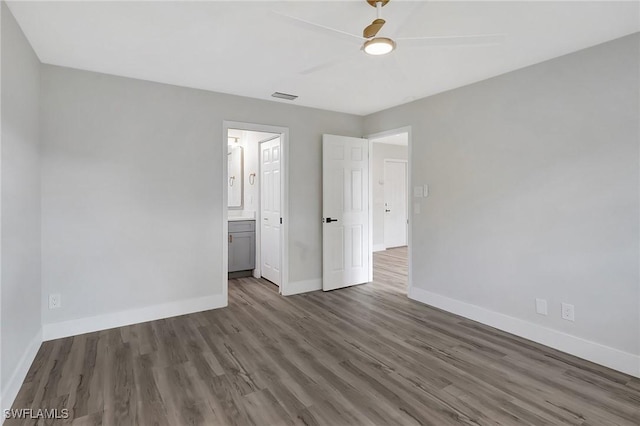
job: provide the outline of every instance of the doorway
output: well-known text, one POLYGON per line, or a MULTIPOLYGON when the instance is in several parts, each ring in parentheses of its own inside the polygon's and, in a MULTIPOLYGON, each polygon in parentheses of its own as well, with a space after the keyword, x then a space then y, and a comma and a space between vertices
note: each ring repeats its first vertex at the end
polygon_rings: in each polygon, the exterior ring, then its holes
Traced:
POLYGON ((223 161, 223 199, 227 200, 227 205, 223 207, 223 226, 222 267, 225 296, 228 300, 228 285, 236 285, 244 279, 257 279, 282 294, 288 282, 288 229, 287 225, 288 211, 287 153, 288 143, 288 129, 274 126, 224 121, 223 126, 223 135, 227 143, 223 148, 228 161, 223 161))
POLYGON ((388 290, 407 294, 410 283, 410 256, 411 222, 409 213, 411 207, 410 190, 410 148, 411 128, 407 127, 376 134, 369 136, 370 149, 371 189, 370 215, 371 219, 372 257, 375 283, 383 285, 388 290))
POLYGON ((323 212, 322 216, 323 242, 323 290, 328 291, 369 282, 384 285, 389 282, 407 296, 411 283, 411 222, 408 218, 408 214, 414 206, 408 194, 411 183, 411 126, 375 134, 367 138, 323 134, 323 212), (384 214, 393 212, 399 217, 391 220, 395 227, 387 231, 388 236, 386 244, 384 238, 384 214), (385 202, 385 163, 401 163, 388 166, 387 200, 385 202), (377 271, 387 276, 379 282, 376 278, 377 271), (385 264, 391 266, 391 270, 383 271, 385 264))

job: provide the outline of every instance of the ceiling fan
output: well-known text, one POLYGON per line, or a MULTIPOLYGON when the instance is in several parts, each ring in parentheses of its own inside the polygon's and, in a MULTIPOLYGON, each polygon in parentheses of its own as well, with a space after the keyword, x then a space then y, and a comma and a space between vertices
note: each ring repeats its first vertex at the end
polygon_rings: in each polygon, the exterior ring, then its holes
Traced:
POLYGON ((396 45, 394 40, 386 37, 375 37, 382 28, 386 22, 382 17, 382 9, 390 0, 367 0, 367 3, 376 8, 377 14, 377 18, 363 30, 363 38, 367 39, 363 45, 363 50, 370 55, 381 55, 389 53, 394 50, 396 45))
MULTIPOLYGON (((370 55, 378 56, 390 53, 397 48, 397 42, 401 45, 426 46, 455 46, 478 45, 493 45, 502 43, 506 35, 502 33, 474 35, 446 36, 402 37, 377 36, 387 21, 382 17, 382 8, 388 4, 391 0, 364 0, 371 6, 376 8, 377 16, 362 32, 362 36, 292 16, 277 12, 275 13, 295 23, 336 36, 346 36, 352 40, 361 42, 361 50, 370 55)), ((327 63, 302 71, 301 74, 308 74, 342 61, 341 57, 327 63)), ((419 7, 429 2, 421 1, 419 7)), ((413 10, 409 17, 415 14, 413 10)), ((400 28, 404 27, 403 23, 400 28)))

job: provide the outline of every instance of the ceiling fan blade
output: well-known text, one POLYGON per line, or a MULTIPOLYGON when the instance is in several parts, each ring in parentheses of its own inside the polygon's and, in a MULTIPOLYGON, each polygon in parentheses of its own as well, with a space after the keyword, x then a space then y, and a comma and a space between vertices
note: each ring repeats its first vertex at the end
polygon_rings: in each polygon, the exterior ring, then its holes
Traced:
POLYGON ((472 35, 456 36, 439 36, 417 37, 399 37, 394 39, 403 46, 414 46, 418 47, 423 46, 468 46, 491 45, 497 45, 503 43, 506 38, 506 34, 502 33, 497 34, 472 35))
POLYGON ((298 73, 302 75, 307 75, 326 69, 330 68, 340 63, 345 63, 350 61, 354 59, 354 55, 351 51, 348 55, 341 55, 331 60, 312 67, 303 70, 298 73))
POLYGON ((368 39, 371 38, 375 37, 380 30, 384 25, 386 21, 383 19, 380 18, 376 19, 368 26, 363 30, 363 37, 368 39))
POLYGON ((428 1, 419 1, 415 2, 403 2, 401 7, 408 7, 408 12, 403 20, 399 22, 394 22, 396 30, 395 30, 394 34, 390 37, 395 38, 395 34, 396 35, 403 30, 412 22, 420 17, 422 12, 422 9, 430 3, 432 3, 428 1))
POLYGON ((303 28, 320 32, 326 35, 342 36, 344 38, 353 41, 363 42, 363 38, 358 35, 349 33, 341 30, 316 23, 300 18, 288 15, 275 11, 270 11, 272 13, 280 18, 284 18, 289 24, 293 24, 303 28))

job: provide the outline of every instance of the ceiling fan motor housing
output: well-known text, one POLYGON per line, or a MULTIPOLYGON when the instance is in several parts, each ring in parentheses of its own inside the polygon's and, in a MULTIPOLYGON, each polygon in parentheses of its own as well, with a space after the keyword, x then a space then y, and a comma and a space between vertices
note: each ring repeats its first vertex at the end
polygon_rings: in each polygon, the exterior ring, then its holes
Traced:
POLYGON ((377 3, 382 3, 382 6, 384 6, 391 0, 366 0, 368 4, 375 8, 377 7, 377 3))

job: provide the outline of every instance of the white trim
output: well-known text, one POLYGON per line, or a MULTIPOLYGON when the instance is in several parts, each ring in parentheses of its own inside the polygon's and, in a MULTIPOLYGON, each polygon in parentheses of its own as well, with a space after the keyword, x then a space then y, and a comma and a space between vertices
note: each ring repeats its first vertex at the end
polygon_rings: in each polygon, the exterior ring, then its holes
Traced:
MULTIPOLYGON (((368 233, 369 245, 371 249, 369 253, 369 261, 368 282, 373 282, 373 252, 378 251, 374 245, 373 234, 373 201, 374 203, 373 190, 374 185, 373 178, 373 154, 374 150, 373 145, 373 141, 368 137, 368 172, 369 176, 368 189, 369 193, 368 198, 368 222, 369 220, 368 233)), ((381 250, 385 250, 384 246, 381 250)))
MULTIPOLYGON (((222 198, 220 202, 222 229, 222 234, 221 234, 223 241, 221 254, 221 271, 222 293, 225 301, 228 303, 228 220, 228 190, 227 186, 228 166, 227 154, 228 152, 228 131, 230 127, 227 122, 223 122, 223 133, 220 145, 221 147, 221 164, 218 164, 222 171, 221 185, 222 193, 222 198)), ((211 166, 215 168, 215 163, 211 166)))
POLYGON ((380 244, 377 244, 373 245, 373 252, 378 252, 387 250, 386 249, 384 243, 380 244))
POLYGON ((322 278, 318 278, 314 279, 292 282, 290 283, 286 293, 283 292, 283 295, 287 296, 315 291, 322 290, 322 278))
MULTIPOLYGON (((0 119, 0 241, 2 241, 2 201, 1 190, 2 184, 1 180, 2 172, 1 174, 2 154, 2 120, 0 119)), ((5 397, 1 387, 2 379, 3 375, 2 362, 2 331, 0 326, 0 409, 4 409, 3 402, 5 401, 5 397)), ((2 252, 2 244, 0 244, 0 320, 2 317, 2 252)), ((2 91, 2 83, 1 73, 2 67, 0 67, 0 94, 2 91)), ((2 22, 2 3, 0 0, 0 22, 2 22)), ((0 118, 2 117, 2 102, 0 102, 0 118)), ((0 31, 0 54, 2 43, 1 38, 2 31, 0 31)), ((5 420, 0 420, 1 425, 5 420)), ((5 416, 1 416, 2 419, 5 416)))
MULTIPOLYGON (((10 408, 14 402, 29 370, 37 354, 43 340, 42 329, 39 329, 36 334, 29 343, 11 377, 7 383, 6 389, 2 392, 1 399, 3 403, 9 403, 8 407, 0 406, 2 410, 10 408)), ((2 421, 0 424, 4 422, 4 416, 2 416, 2 421)))
POLYGON ((119 327, 203 311, 220 308, 227 306, 227 297, 223 294, 219 294, 184 300, 112 313, 47 324, 43 324, 43 337, 45 341, 113 328, 119 327))
POLYGON ((564 352, 613 369, 640 378, 640 355, 636 355, 568 334, 520 319, 486 309, 482 307, 457 300, 418 288, 412 287, 409 291, 409 298, 490 326, 564 352))
POLYGON ((412 170, 413 166, 412 157, 412 148, 413 144, 412 139, 412 126, 403 128, 407 130, 408 136, 408 180, 407 184, 408 186, 408 215, 409 221, 408 228, 408 239, 407 243, 408 247, 408 274, 407 293, 409 293, 413 287, 413 263, 412 256, 413 252, 412 248, 413 222, 412 218, 413 212, 413 189, 412 170))
MULTIPOLYGON (((289 283, 289 169, 289 127, 284 127, 243 122, 229 121, 225 120, 223 123, 223 141, 227 141, 228 129, 235 129, 249 131, 272 133, 281 135, 281 151, 282 155, 281 176, 281 209, 283 221, 281 235, 281 280, 279 291, 282 294, 287 294, 287 287, 289 283)), ((227 171, 226 152, 226 143, 222 143, 223 152, 222 161, 222 182, 223 196, 221 205, 223 222, 222 227, 222 270, 223 294, 226 300, 228 297, 228 247, 227 238, 228 232, 227 201, 227 187, 226 182, 227 171)))
MULTIPOLYGON (((408 249, 408 268, 407 287, 408 295, 413 287, 413 281, 412 240, 413 218, 412 175, 412 126, 406 126, 400 128, 389 130, 368 135, 370 151, 374 148, 372 139, 377 139, 384 137, 401 133, 407 133, 408 137, 408 179, 407 183, 408 187, 408 216, 409 220, 408 227, 407 245, 408 249)), ((372 238, 373 228, 371 196, 370 199, 370 238, 372 238)), ((370 189, 372 186, 372 173, 370 173, 370 189)), ((371 166, 371 156, 370 154, 370 168, 371 166)), ((372 259, 373 253, 370 254, 372 259)))

